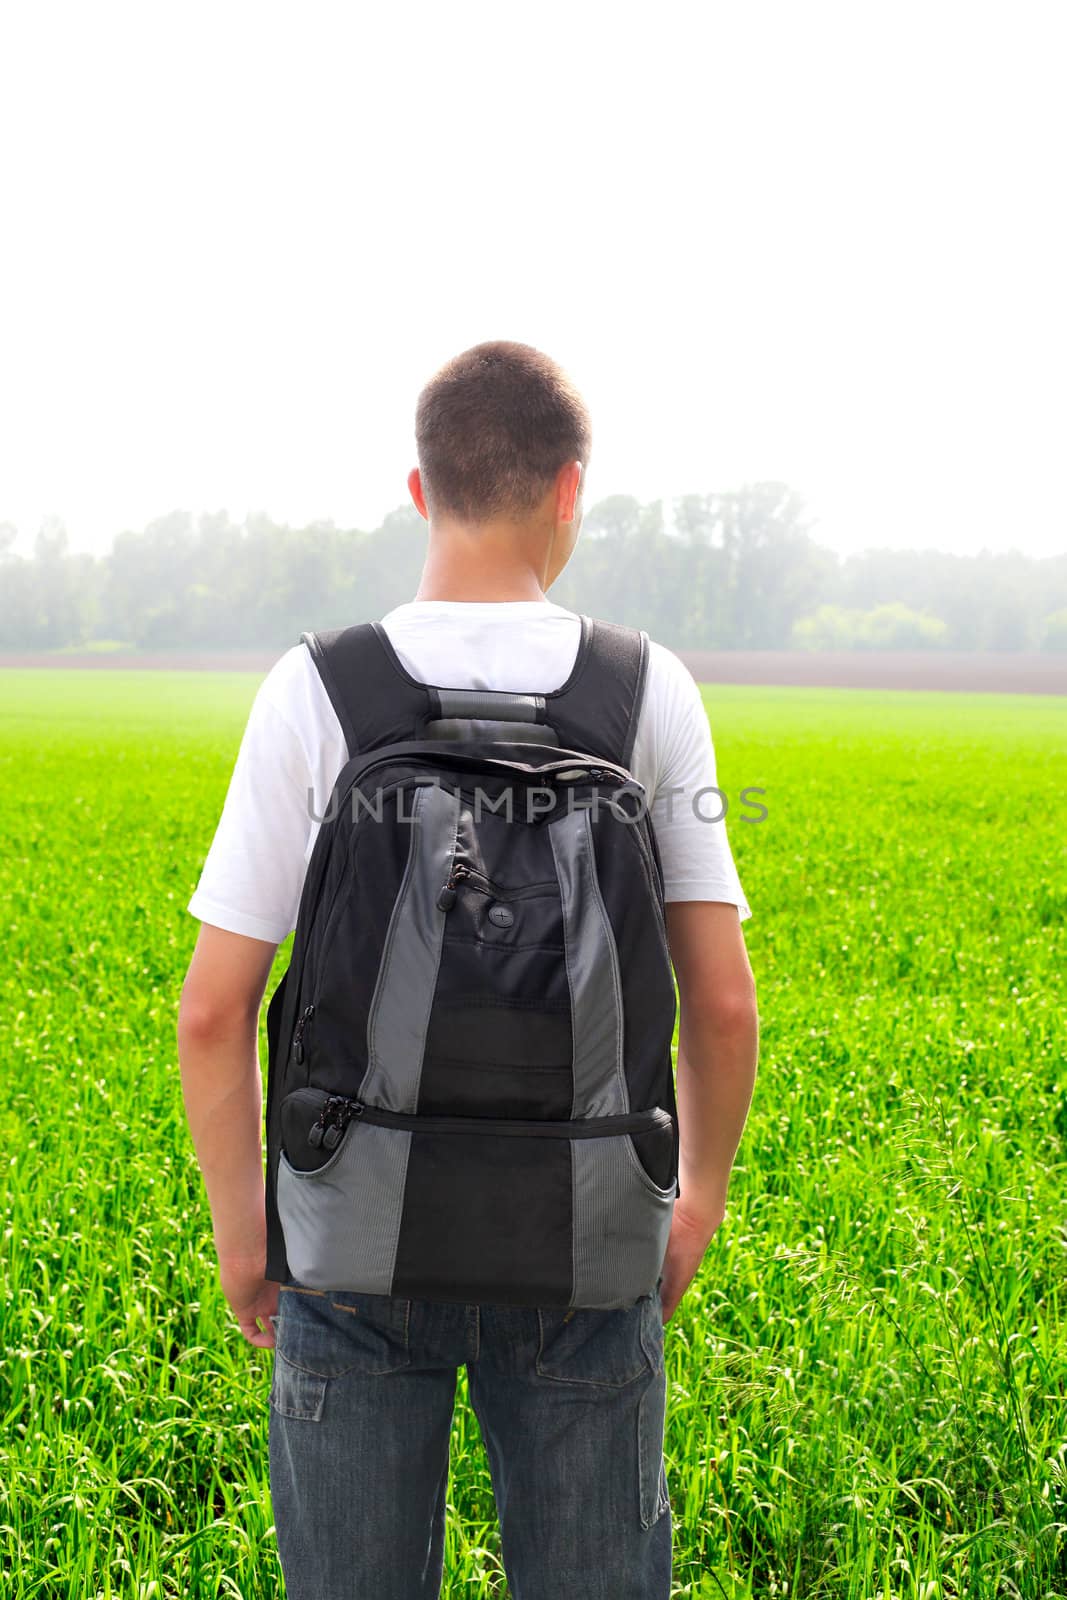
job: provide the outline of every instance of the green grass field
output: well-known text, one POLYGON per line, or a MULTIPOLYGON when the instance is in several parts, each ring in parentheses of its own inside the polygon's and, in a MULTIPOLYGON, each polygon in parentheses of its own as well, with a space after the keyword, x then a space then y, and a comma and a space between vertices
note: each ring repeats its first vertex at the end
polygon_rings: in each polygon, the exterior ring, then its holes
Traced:
MULTIPOLYGON (((1029 1597, 1067 1595, 1067 1229, 1067 1072, 1063 1002, 1065 705, 1056 699, 734 687, 706 690, 724 790, 765 787, 766 822, 727 821, 753 915, 745 930, 761 996, 762 1052, 754 1103, 732 1180, 728 1216, 667 1332, 667 1467, 674 1523, 677 1597, 1029 1597)), ((0 1282, 0 1595, 261 1600, 280 1595, 266 1470, 270 1353, 251 1350, 232 1326, 215 1280, 210 1223, 184 1120, 176 1061, 175 1006, 198 924, 184 910, 208 847, 257 675, 14 670, 0 674, 4 1054, 0 1087, 4 1214, 0 1282)), ((445 1595, 502 1599, 506 1593, 488 1467, 461 1373, 453 1446, 445 1595)))

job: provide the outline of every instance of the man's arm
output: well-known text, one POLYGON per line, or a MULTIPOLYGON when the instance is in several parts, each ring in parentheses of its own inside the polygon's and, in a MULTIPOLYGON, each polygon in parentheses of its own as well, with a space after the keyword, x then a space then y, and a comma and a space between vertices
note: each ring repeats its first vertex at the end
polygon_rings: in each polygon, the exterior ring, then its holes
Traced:
POLYGON ((268 1319, 277 1309, 278 1286, 265 1280, 266 1228, 262 1144, 262 1084, 257 1045, 259 1012, 277 945, 202 923, 182 990, 177 1029, 180 1070, 186 1114, 209 1200, 223 1291, 246 1339, 255 1346, 274 1347, 274 1334, 268 1319))
POLYGON ((730 1172, 752 1101, 758 1054, 758 1015, 755 984, 735 904, 712 901, 671 901, 665 907, 669 949, 679 986, 679 1040, 677 1058, 677 1093, 680 1147, 679 1196, 662 1274, 661 1296, 665 1321, 670 1317, 699 1267, 710 1240, 724 1218, 730 1172))

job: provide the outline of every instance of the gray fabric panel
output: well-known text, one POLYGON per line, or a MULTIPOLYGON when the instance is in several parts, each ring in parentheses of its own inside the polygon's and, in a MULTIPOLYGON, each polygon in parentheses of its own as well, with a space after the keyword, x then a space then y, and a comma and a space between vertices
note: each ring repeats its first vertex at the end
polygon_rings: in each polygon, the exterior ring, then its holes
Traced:
POLYGON ((460 796, 433 784, 416 789, 410 809, 411 844, 405 873, 391 917, 376 986, 368 1018, 368 1065, 358 1093, 371 1105, 402 1112, 416 1112, 428 1024, 434 996, 447 913, 438 908, 436 898, 449 875, 458 828, 460 796))
POLYGON ((411 1133, 359 1123, 350 1123, 338 1152, 324 1167, 310 1173, 297 1173, 281 1155, 277 1177, 278 1204, 289 1267, 298 1282, 312 1288, 390 1294, 400 1228, 411 1133))
POLYGON ((572 1140, 573 1178, 574 1270, 573 1306, 610 1309, 631 1305, 654 1287, 660 1274, 672 1221, 676 1184, 666 1191, 655 1186, 644 1172, 627 1134, 572 1140))
POLYGON ((442 688, 436 690, 441 718, 477 718, 503 721, 536 722, 544 711, 545 702, 542 696, 501 691, 466 690, 442 688))
POLYGON ((589 813, 586 807, 577 807, 548 826, 562 898, 565 947, 572 1008, 574 1089, 572 1115, 577 1118, 626 1113, 630 1108, 623 1064, 623 1008, 616 945, 597 882, 589 813))

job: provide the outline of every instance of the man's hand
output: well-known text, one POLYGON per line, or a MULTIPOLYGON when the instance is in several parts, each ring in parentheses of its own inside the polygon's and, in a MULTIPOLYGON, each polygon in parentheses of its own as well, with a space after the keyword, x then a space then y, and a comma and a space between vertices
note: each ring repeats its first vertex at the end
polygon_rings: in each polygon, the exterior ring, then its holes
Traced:
POLYGON ((699 1268, 712 1237, 724 1218, 725 1208, 714 1218, 686 1209, 680 1197, 675 1204, 672 1226, 661 1271, 660 1293, 664 1324, 669 1321, 699 1268))
POLYGON ((275 1348, 274 1330, 269 1318, 277 1312, 280 1288, 279 1284, 262 1276, 262 1260, 251 1263, 220 1260, 220 1281, 223 1292, 244 1337, 251 1345, 262 1348, 275 1348))

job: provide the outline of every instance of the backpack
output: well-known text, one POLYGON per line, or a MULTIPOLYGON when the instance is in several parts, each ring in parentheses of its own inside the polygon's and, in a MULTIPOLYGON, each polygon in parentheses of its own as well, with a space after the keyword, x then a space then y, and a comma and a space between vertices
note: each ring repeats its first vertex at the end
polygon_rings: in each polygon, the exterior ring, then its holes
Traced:
POLYGON ((288 969, 268 1004, 267 1173, 267 1278, 311 1287, 444 1301, 558 1308, 616 1308, 630 1305, 657 1286, 678 1192, 678 1126, 671 1052, 677 1004, 664 920, 662 867, 644 795, 628 768, 643 693, 648 646, 646 633, 582 615, 580 648, 566 683, 542 694, 435 687, 412 678, 378 622, 302 635, 337 714, 349 750, 308 862, 288 969))

